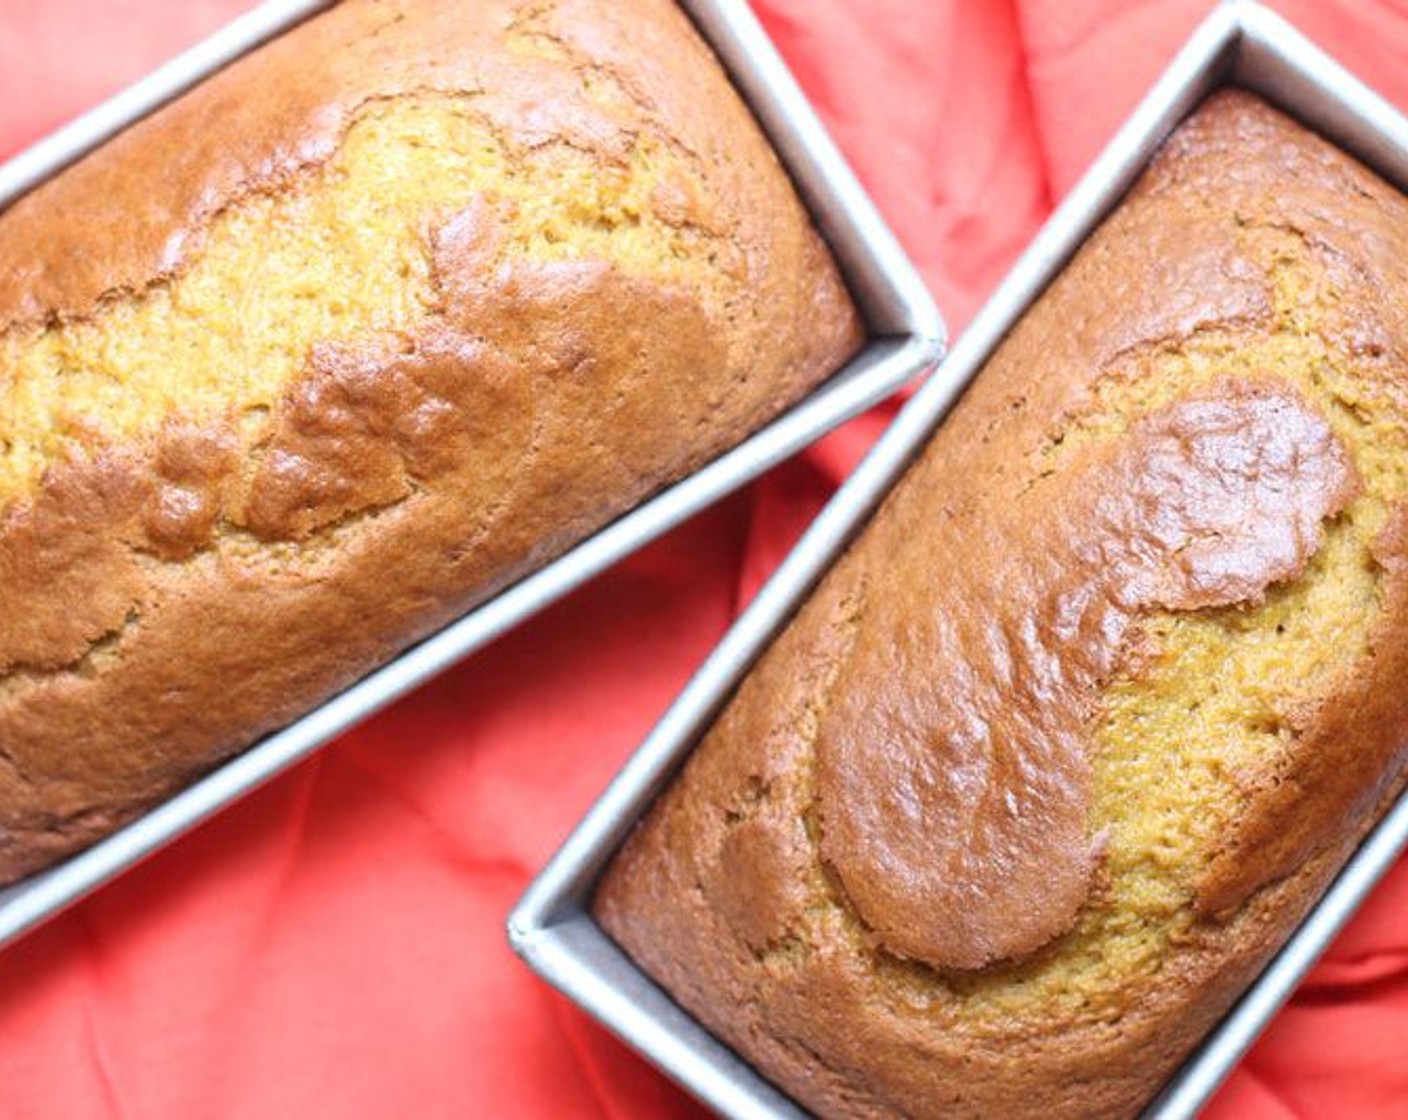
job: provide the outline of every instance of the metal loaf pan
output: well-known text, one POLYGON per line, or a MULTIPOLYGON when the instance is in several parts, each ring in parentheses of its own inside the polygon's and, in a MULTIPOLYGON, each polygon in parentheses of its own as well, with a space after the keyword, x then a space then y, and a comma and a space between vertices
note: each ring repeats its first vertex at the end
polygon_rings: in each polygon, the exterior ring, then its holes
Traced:
MULTIPOLYGON (((1214 9, 1068 198, 1056 211, 937 371, 913 398, 824 511, 516 907, 508 922, 509 940, 529 965, 706 1103, 726 1116, 762 1120, 801 1116, 801 1110, 682 1010, 607 938, 586 910, 596 881, 623 839, 672 777, 743 676, 943 421, 946 414, 996 346, 1133 182, 1169 133, 1214 89, 1231 84, 1254 90, 1351 152, 1400 188, 1408 187, 1408 121, 1278 17, 1256 4, 1237 0, 1214 9)), ((1407 797, 1383 819, 1273 962, 1150 1105, 1145 1117, 1171 1120, 1195 1116, 1408 841, 1407 797)))
MULTIPOLYGON (((0 946, 10 942, 400 696, 593 577, 620 559, 879 401, 936 363, 944 349, 944 326, 924 285, 827 135, 773 46, 742 0, 680 0, 761 123, 830 245, 867 324, 868 342, 855 358, 786 413, 697 472, 660 492, 542 569, 504 591, 281 731, 269 737, 122 830, 56 867, 0 892, 0 946)), ((0 167, 0 209, 226 64, 330 5, 330 0, 269 0, 137 84, 0 167)))

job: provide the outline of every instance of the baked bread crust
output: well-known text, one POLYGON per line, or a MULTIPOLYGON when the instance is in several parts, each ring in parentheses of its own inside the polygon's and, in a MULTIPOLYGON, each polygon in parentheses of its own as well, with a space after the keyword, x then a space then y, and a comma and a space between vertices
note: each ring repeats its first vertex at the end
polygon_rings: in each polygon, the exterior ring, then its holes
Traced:
POLYGON ((866 529, 744 681, 728 708, 606 872, 593 906, 603 928, 684 1006, 802 1104, 823 1116, 1128 1117, 1142 1107, 1282 943, 1403 781, 1408 704, 1397 682, 1408 667, 1407 329, 1401 263, 1408 251, 1408 200, 1336 149, 1246 93, 1222 91, 1177 131, 1133 190, 1016 327, 866 529))
POLYGON ((837 271, 762 134, 685 16, 665 0, 453 3, 449 0, 347 0, 230 67, 20 201, 0 218, 0 340, 0 448, 9 471, 0 487, 0 880, 11 880, 96 839, 263 734, 275 729, 746 435, 837 367, 860 345, 861 327, 837 271), (354 203, 370 258, 394 242, 405 278, 363 294, 379 315, 367 321, 319 306, 320 284, 356 285, 329 239, 327 275, 308 282, 277 272, 306 212, 333 224, 354 203), (169 342, 178 328, 231 363, 213 372, 126 351, 169 342), (212 316, 188 311, 219 254, 256 268, 214 292, 212 316), (468 186, 372 177, 432 152, 468 186), (254 340, 290 367, 261 388, 242 358, 254 340), (314 326, 279 352, 282 324, 340 314, 331 338, 314 326), (380 236, 380 198, 405 226, 380 236), (466 155, 444 135, 481 146, 466 155))

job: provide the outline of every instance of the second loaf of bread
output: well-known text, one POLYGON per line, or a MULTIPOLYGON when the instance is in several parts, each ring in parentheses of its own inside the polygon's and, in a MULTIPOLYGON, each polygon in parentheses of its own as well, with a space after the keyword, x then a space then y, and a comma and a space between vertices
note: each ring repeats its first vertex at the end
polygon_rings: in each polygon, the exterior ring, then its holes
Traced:
POLYGON ((1341 152, 1246 92, 1219 93, 1176 132, 1132 191, 1016 325, 876 516, 760 662, 608 872, 594 906, 606 929, 685 1006, 803 1104, 825 1117, 1133 1117, 1269 959, 1403 780, 1408 713, 1408 200, 1341 152))
POLYGON ((509 0, 349 0, 248 57, 109 144, 0 216, 0 708, 0 882, 21 875, 101 835, 261 734, 281 725, 403 647, 730 445, 841 364, 859 343, 859 324, 836 270, 758 127, 683 14, 665 0, 571 0, 548 7, 509 0))

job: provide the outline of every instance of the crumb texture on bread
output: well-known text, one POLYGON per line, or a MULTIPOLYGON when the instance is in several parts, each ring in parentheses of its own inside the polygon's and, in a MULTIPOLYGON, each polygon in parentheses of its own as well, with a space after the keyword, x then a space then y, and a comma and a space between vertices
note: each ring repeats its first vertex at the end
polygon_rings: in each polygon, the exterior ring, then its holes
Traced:
POLYGON ((623 7, 598 0, 452 2, 448 0, 347 0, 241 60, 0 214, 0 605, 0 881, 85 844, 565 548, 746 435, 837 367, 858 347, 862 329, 838 272, 765 138, 682 12, 665 0, 623 7))
POLYGON ((1407 668, 1408 308, 1404 301, 1408 200, 1333 147, 1246 93, 1218 93, 1177 131, 1135 187, 998 349, 957 409, 864 532, 765 656, 605 877, 594 906, 606 929, 687 1007, 810 1109, 836 1116, 1129 1116, 1137 1112, 1287 936, 1402 780, 1408 704, 1396 683, 1407 668))
POLYGON ((42 474, 79 444, 101 445, 149 438, 175 415, 192 424, 207 424, 232 414, 247 421, 242 443, 259 446, 280 397, 315 345, 328 347, 391 338, 411 341, 444 309, 432 240, 422 236, 423 226, 443 226, 473 199, 488 197, 508 260, 541 263, 591 259, 609 263, 624 275, 659 278, 694 287, 721 314, 728 296, 727 240, 709 230, 705 213, 673 225, 651 202, 658 190, 697 191, 697 176, 684 160, 648 137, 636 140, 603 169, 598 154, 559 138, 532 148, 510 148, 475 110, 473 94, 417 94, 366 103, 356 111, 331 159, 279 192, 253 194, 213 217, 182 270, 137 294, 111 294, 87 317, 10 330, 4 337, 0 363, 8 374, 0 401, 0 429, 10 434, 0 461, 0 501, 31 494, 42 474))

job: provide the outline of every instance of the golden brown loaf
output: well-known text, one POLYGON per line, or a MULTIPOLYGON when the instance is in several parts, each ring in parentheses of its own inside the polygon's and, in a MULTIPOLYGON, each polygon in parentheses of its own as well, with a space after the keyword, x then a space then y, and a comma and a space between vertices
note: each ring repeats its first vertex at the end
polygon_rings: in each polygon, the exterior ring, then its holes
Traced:
POLYGON ((801 1103, 828 1117, 1114 1117, 1136 1113, 1288 935, 1400 782, 1408 736, 1408 272, 1408 200, 1323 141, 1243 92, 1217 95, 1175 134, 1130 195, 1023 319, 867 529, 766 655, 605 878, 594 907, 608 931, 684 1005, 801 1103))
POLYGON ((123 135, 0 216, 0 703, 0 880, 15 877, 96 838, 263 733, 283 724, 387 657, 735 442, 840 364, 859 343, 859 324, 836 270, 760 131, 685 17, 668 0, 524 2, 509 0, 351 0, 274 42, 123 135))

